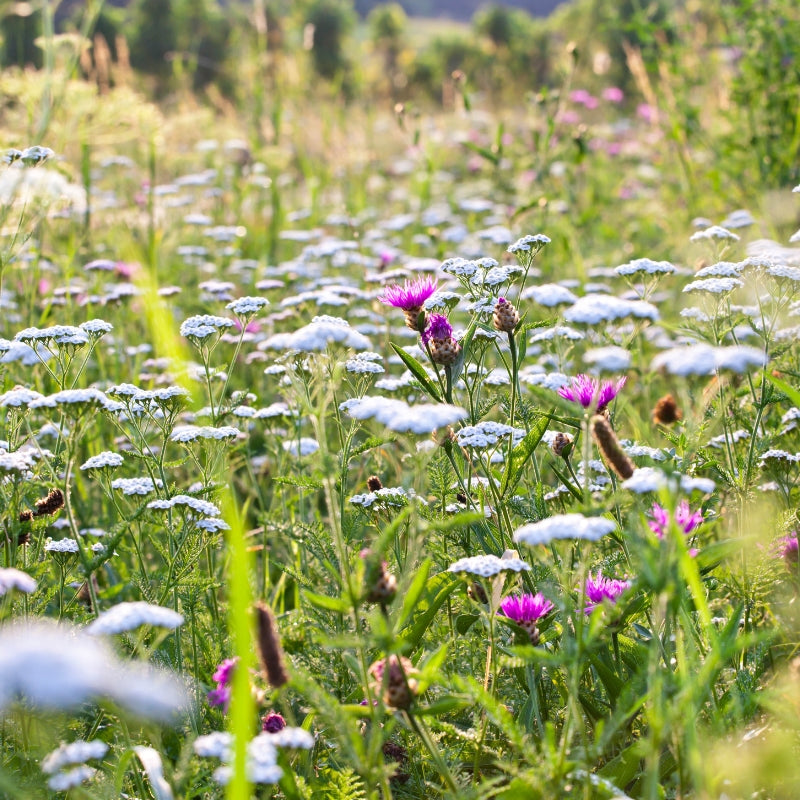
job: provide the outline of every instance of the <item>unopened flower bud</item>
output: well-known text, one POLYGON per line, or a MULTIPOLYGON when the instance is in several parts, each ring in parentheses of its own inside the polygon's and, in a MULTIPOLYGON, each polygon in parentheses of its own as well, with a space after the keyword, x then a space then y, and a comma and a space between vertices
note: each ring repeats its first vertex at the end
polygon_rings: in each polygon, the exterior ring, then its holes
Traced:
POLYGON ((608 420, 603 416, 595 415, 591 420, 592 435, 603 457, 619 477, 625 480, 631 477, 634 471, 634 465, 622 448, 608 420))
POLYGON ((653 421, 658 424, 667 425, 673 424, 681 419, 682 415, 673 396, 668 394, 657 401, 652 413, 653 421))
POLYGON ((498 300, 493 313, 493 327, 500 332, 512 333, 519 323, 520 318, 518 313, 512 304, 501 296, 498 300))
POLYGON ((570 436, 562 432, 558 432, 551 443, 551 451, 557 456, 566 459, 571 453, 573 441, 570 436))
POLYGON ((383 488, 382 482, 378 476, 372 475, 367 480, 367 487, 370 492, 374 492, 378 491, 383 488))
POLYGON ((372 687, 376 694, 382 693, 383 701, 386 706, 393 708, 408 709, 413 701, 418 685, 416 678, 417 671, 412 662, 405 657, 392 654, 388 658, 377 661, 371 665, 368 671, 372 679, 372 687))

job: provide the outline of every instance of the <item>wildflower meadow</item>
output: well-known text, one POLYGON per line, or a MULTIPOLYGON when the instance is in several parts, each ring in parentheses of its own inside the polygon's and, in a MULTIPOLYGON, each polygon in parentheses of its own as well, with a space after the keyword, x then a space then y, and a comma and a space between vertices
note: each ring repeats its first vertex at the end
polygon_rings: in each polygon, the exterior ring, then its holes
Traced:
POLYGON ((796 800, 800 795, 800 134, 795 78, 800 15, 794 3, 653 3, 637 12, 574 0, 540 23, 496 7, 457 29, 462 51, 392 4, 359 22, 349 2, 256 2, 212 20, 206 52, 174 49, 148 72, 137 50, 173 29, 157 15, 172 4, 132 3, 137 15, 112 38, 103 3, 80 4, 73 28, 58 29, 57 3, 19 4, 3 21, 4 51, 23 36, 7 20, 37 19, 40 63, 7 64, 0 76, 0 502, 0 797, 165 800, 284 798, 288 800, 530 800, 796 800), (323 49, 328 6, 349 21, 323 49), (463 53, 437 73, 433 56, 463 53))

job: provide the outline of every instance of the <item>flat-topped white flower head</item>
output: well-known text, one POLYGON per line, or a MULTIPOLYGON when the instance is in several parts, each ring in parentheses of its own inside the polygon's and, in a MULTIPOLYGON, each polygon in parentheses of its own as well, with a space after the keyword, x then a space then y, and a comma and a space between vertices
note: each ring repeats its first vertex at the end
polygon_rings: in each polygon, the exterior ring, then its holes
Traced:
POLYGON ((469 574, 487 578, 507 571, 518 572, 531 569, 530 565, 517 557, 500 557, 490 554, 462 558, 452 564, 448 568, 448 572, 469 574))
POLYGON ((391 430, 419 434, 429 434, 441 427, 453 424, 468 416, 466 409, 447 404, 423 404, 411 406, 403 401, 379 396, 368 396, 363 398, 348 400, 341 404, 340 409, 352 417, 361 420, 373 418, 391 430))
POLYGON ((661 370, 669 374, 682 376, 697 375, 709 375, 717 371, 728 371, 736 373, 748 372, 752 368, 759 368, 765 366, 768 359, 763 351, 754 347, 745 345, 736 345, 716 347, 704 344, 696 344, 687 346, 672 348, 657 355, 651 362, 651 369, 656 371, 661 370))
POLYGON ((367 337, 352 328, 346 320, 327 316, 320 316, 313 319, 311 323, 291 333, 281 333, 275 334, 259 344, 259 349, 270 349, 286 351, 311 352, 318 352, 323 351, 331 344, 337 344, 357 350, 371 350, 371 345, 367 337))
POLYGON ((0 568, 0 597, 12 590, 20 591, 29 594, 37 589, 37 584, 36 580, 26 573, 16 568, 10 567, 0 568))
POLYGON ((96 619, 87 626, 86 631, 93 635, 115 634, 125 632, 146 625, 173 630, 182 624, 184 620, 184 616, 172 609, 140 601, 133 602, 122 602, 101 613, 96 619))
POLYGON ((564 319, 569 322, 596 325, 602 322, 608 322, 630 317, 655 321, 659 319, 658 309, 652 304, 642 300, 629 300, 605 294, 590 294, 579 298, 573 305, 564 312, 564 319))
POLYGON ((558 539, 578 539, 595 541, 617 529, 616 523, 611 519, 604 517, 587 517, 578 513, 571 513, 562 515, 556 515, 534 523, 529 523, 517 529, 513 535, 514 541, 531 545, 538 545, 545 544, 558 539))
POLYGON ((107 744, 100 740, 85 741, 77 740, 67 744, 62 744, 55 750, 46 755, 41 763, 41 769, 46 774, 52 774, 68 766, 84 763, 89 760, 103 758, 109 749, 107 744))

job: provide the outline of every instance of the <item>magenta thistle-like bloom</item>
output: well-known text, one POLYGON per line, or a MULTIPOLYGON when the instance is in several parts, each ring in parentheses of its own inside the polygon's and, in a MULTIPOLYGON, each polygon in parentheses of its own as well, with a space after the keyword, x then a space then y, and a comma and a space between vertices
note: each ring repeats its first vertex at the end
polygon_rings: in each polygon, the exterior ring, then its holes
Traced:
POLYGON ((605 578, 599 570, 597 576, 593 577, 590 572, 586 580, 585 587, 585 595, 588 602, 584 610, 586 614, 591 613, 596 606, 607 600, 615 604, 619 596, 631 586, 629 581, 605 578))
POLYGON ((427 345, 432 339, 445 340, 453 339, 453 329, 445 315, 439 314, 431 314, 428 320, 428 324, 425 330, 422 334, 422 340, 427 345))
POLYGON ((623 377, 615 382, 608 380, 601 381, 584 374, 580 374, 572 378, 572 386, 562 386, 558 391, 558 395, 570 401, 576 402, 587 409, 593 407, 597 412, 601 412, 617 395, 626 383, 627 378, 623 377))
MULTIPOLYGON (((703 522, 702 512, 698 509, 692 513, 687 500, 682 500, 675 512, 675 522, 678 528, 688 535, 703 522)), ((654 503, 652 508, 653 520, 649 521, 649 526, 658 538, 663 538, 669 526, 670 520, 669 512, 658 504, 654 503)))
POLYGON ((779 551, 788 568, 792 568, 798 563, 799 551, 798 535, 795 531, 780 540, 779 551))
POLYGON ((262 717, 262 731, 270 733, 277 733, 286 727, 286 723, 282 715, 276 712, 271 712, 262 717))
POLYGON ((527 593, 520 595, 508 596, 501 604, 498 612, 518 623, 527 622, 535 622, 545 616, 554 608, 553 603, 548 600, 540 593, 532 594, 527 593))
POLYGON ((207 700, 210 706, 215 707, 222 707, 223 711, 227 712, 232 693, 230 688, 226 686, 221 686, 216 689, 210 690, 207 695, 207 700))
POLYGON ((432 296, 437 288, 436 278, 432 276, 422 276, 413 281, 406 280, 403 286, 395 284, 386 287, 378 299, 383 303, 407 311, 419 311, 426 300, 432 296))
POLYGON ((230 685, 233 671, 238 660, 238 658, 231 659, 226 659, 220 663, 212 677, 214 681, 225 686, 230 685))

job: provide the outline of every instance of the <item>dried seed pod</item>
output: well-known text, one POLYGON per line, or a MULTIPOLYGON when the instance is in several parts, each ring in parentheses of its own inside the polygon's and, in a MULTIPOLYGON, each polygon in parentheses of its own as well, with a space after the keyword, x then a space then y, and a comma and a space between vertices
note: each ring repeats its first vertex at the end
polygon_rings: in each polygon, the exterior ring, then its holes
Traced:
POLYGON ((276 620, 271 608, 263 602, 259 602, 255 606, 258 624, 258 647, 262 668, 271 686, 278 689, 289 681, 289 677, 276 620))
POLYGON ((620 478, 627 479, 633 475, 634 469, 634 464, 623 450, 608 420, 600 415, 595 415, 591 420, 592 435, 601 453, 606 461, 620 478))

